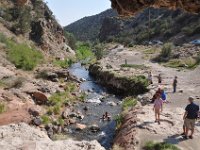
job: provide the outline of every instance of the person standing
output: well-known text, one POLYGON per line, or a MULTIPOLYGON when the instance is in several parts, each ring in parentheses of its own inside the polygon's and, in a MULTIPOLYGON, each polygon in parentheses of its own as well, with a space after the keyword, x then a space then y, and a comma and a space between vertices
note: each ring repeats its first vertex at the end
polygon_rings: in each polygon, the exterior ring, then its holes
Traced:
POLYGON ((177 86, 178 80, 177 82, 178 77, 176 75, 173 81, 173 91, 175 94, 177 90, 177 86))
POLYGON ((158 76, 158 83, 161 84, 162 82, 162 78, 160 73, 158 76))
POLYGON ((184 121, 184 128, 183 126, 184 131, 184 135, 185 139, 188 139, 188 137, 191 139, 193 139, 194 130, 195 126, 196 119, 198 118, 199 108, 199 106, 198 105, 194 103, 194 99, 193 97, 189 97, 188 99, 189 103, 186 107, 185 109, 185 113, 183 117, 184 121), (189 137, 188 135, 189 129, 190 131, 191 129, 191 133, 189 137))
POLYGON ((155 113, 155 122, 159 122, 157 123, 160 124, 160 115, 163 110, 163 102, 161 98, 161 95, 158 93, 156 93, 156 100, 155 98, 153 109, 155 113))
POLYGON ((148 78, 149 84, 153 84, 153 77, 151 72, 148 73, 148 78))

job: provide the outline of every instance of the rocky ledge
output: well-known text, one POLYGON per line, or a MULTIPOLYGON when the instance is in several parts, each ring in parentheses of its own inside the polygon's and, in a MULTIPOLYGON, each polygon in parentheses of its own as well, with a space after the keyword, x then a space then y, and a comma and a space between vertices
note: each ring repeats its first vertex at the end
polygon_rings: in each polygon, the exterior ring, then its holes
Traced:
POLYGON ((126 96, 131 95, 135 95, 142 94, 148 91, 147 86, 148 86, 148 82, 145 76, 141 75, 133 76, 132 77, 120 76, 111 71, 106 70, 98 64, 94 64, 89 67, 89 71, 90 73, 97 81, 98 82, 106 87, 107 87, 108 90, 117 94, 126 96))
POLYGON ((24 123, 19 123, 21 124, 14 124, 0 127, 0 145, 1 149, 9 150, 18 149, 23 149, 30 150, 35 149, 40 150, 38 149, 53 150, 57 149, 62 150, 105 150, 104 148, 100 146, 100 144, 96 141, 86 142, 88 141, 79 141, 81 142, 75 141, 70 139, 61 141, 52 141, 45 133, 45 132, 39 130, 24 123))

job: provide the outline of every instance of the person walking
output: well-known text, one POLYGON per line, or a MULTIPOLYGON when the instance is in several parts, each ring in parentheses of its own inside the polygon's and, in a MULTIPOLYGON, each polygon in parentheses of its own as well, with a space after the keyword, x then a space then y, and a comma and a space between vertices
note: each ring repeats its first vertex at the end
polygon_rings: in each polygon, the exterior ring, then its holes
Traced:
POLYGON ((157 123, 160 124, 160 115, 163 110, 163 101, 162 101, 160 93, 156 93, 156 100, 155 98, 153 109, 155 113, 155 122, 159 122, 157 123))
POLYGON ((189 97, 188 99, 189 103, 186 107, 185 109, 185 113, 183 117, 184 121, 184 125, 183 128, 184 132, 183 135, 184 133, 184 138, 187 139, 188 139, 189 136, 190 139, 193 139, 194 130, 195 126, 195 123, 198 117, 199 111, 199 107, 198 105, 194 103, 194 99, 193 97, 189 97), (188 136, 189 130, 191 130, 191 134, 188 136))
POLYGON ((151 72, 148 73, 148 78, 149 84, 153 84, 153 77, 151 72))
POLYGON ((178 77, 176 75, 173 81, 173 91, 175 94, 177 90, 177 86, 178 80, 177 82, 178 77))

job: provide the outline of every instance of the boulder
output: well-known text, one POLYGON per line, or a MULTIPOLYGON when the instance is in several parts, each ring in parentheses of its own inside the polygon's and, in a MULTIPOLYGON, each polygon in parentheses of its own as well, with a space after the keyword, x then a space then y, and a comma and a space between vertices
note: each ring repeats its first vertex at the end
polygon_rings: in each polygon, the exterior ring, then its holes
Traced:
POLYGON ((70 113, 70 109, 68 108, 67 108, 63 111, 62 116, 65 120, 66 119, 69 117, 70 113))
POLYGON ((78 130, 82 130, 86 129, 87 126, 84 124, 77 123, 75 126, 75 129, 78 130))
POLYGON ((32 96, 34 99, 36 104, 40 105, 47 104, 48 99, 46 95, 40 92, 34 92, 32 95, 32 96))
POLYGON ((92 132, 96 132, 100 131, 100 127, 96 124, 94 124, 90 126, 90 129, 92 132))
POLYGON ((41 118, 34 118, 33 120, 33 124, 37 126, 39 126, 43 123, 42 122, 41 118))
POLYGON ((111 102, 107 102, 107 105, 114 106, 118 105, 114 102, 112 100, 111 102))

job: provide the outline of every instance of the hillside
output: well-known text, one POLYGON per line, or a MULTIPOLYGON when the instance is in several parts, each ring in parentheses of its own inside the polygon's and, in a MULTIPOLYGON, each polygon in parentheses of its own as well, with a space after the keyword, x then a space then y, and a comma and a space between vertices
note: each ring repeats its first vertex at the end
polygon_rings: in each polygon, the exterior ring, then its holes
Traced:
POLYGON ((11 38, 13 37, 20 42, 31 43, 40 49, 45 53, 59 58, 68 56, 67 52, 69 48, 66 44, 67 40, 65 39, 64 34, 63 28, 59 25, 54 16, 52 11, 48 7, 42 0, 7 0, 0 2, 0 25, 2 25, 1 32, 2 33, 11 38))
POLYGON ((98 35, 104 19, 107 17, 112 17, 117 16, 117 12, 111 9, 109 9, 99 14, 88 17, 83 18, 65 27, 64 29, 69 32, 73 33, 77 40, 84 41, 90 40, 94 41, 94 40, 98 39, 98 35))
MULTIPOLYGON (((180 45, 186 42, 196 39, 200 36, 200 27, 199 25, 200 19, 199 15, 186 13, 180 10, 175 11, 166 9, 158 9, 150 8, 150 29, 149 26, 149 9, 146 9, 142 12, 133 17, 125 17, 127 18, 122 17, 112 16, 112 11, 107 11, 107 13, 102 13, 98 15, 90 17, 87 17, 87 19, 82 19, 81 21, 77 21, 78 24, 74 23, 64 29, 74 29, 72 30, 67 30, 72 33, 80 40, 94 40, 96 36, 101 42, 107 41, 105 42, 112 42, 112 41, 121 43, 126 45, 133 44, 145 44, 149 40, 159 40, 165 42, 169 41, 173 41, 176 45, 180 45), (93 26, 92 28, 88 28, 88 27, 92 20, 99 18, 102 14, 104 17, 102 24, 97 26, 93 26), (85 33, 90 33, 88 34, 83 34, 86 36, 81 36, 82 34, 80 31, 85 31, 85 27, 87 29, 85 33), (80 22, 86 26, 79 25, 80 22), (93 34, 93 30, 96 30, 95 34, 93 34), (99 35, 97 36, 97 32, 99 35)), ((96 21, 92 21, 93 22, 97 23, 96 21)))

